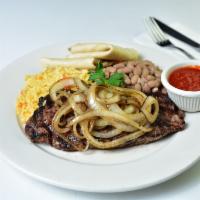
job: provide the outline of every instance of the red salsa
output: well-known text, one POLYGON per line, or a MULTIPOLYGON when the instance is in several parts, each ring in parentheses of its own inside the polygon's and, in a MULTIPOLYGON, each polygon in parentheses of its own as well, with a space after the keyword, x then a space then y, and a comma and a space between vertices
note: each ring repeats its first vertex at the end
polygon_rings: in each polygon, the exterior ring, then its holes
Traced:
POLYGON ((200 66, 185 66, 180 68, 179 68, 175 70, 170 74, 168 79, 170 84, 175 87, 182 90, 189 91, 200 91, 200 66))

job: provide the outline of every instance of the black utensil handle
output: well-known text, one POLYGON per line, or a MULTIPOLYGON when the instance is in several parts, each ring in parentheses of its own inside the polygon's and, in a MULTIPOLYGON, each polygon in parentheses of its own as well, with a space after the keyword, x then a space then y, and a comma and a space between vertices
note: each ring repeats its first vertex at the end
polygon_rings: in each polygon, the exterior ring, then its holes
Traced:
POLYGON ((186 36, 174 29, 169 26, 168 25, 153 17, 153 19, 157 22, 159 26, 163 31, 177 39, 178 39, 198 49, 199 48, 200 50, 200 44, 198 43, 186 36))

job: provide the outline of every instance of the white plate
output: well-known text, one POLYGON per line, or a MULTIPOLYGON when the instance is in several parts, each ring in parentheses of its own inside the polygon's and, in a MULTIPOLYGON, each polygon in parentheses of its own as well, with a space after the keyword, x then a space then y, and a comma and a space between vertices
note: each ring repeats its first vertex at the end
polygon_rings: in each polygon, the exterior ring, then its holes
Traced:
MULTIPOLYGON (((47 56, 64 56, 68 45, 65 44, 43 48, 28 54, 22 57, 11 64, 1 71, 0 76, 0 90, 2 93, 0 100, 0 149, 1 155, 15 167, 34 178, 47 183, 61 187, 71 189, 90 192, 117 192, 135 190, 151 186, 165 181, 179 174, 191 166, 200 157, 200 134, 198 133, 200 118, 200 113, 186 114, 187 129, 172 136, 155 143, 119 150, 109 151, 93 150, 83 153, 77 152, 73 153, 63 152, 44 145, 36 145, 31 143, 22 132, 17 122, 15 112, 15 102, 18 94, 24 83, 24 75, 40 71, 39 61, 40 57, 47 56)), ((132 44, 131 46, 136 48, 144 57, 165 68, 177 62, 176 58, 161 51, 140 45, 132 44)))

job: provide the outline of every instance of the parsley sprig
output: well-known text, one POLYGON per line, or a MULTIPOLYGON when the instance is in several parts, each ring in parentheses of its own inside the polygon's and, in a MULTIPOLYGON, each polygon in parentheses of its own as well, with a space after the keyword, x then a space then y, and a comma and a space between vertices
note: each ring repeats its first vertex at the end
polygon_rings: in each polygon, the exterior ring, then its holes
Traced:
POLYGON ((123 86, 124 82, 124 74, 122 73, 116 72, 112 74, 109 78, 106 78, 105 74, 103 70, 103 64, 99 62, 97 65, 96 69, 93 72, 93 70, 89 72, 90 75, 89 80, 92 81, 96 82, 99 85, 108 85, 119 86, 123 86))

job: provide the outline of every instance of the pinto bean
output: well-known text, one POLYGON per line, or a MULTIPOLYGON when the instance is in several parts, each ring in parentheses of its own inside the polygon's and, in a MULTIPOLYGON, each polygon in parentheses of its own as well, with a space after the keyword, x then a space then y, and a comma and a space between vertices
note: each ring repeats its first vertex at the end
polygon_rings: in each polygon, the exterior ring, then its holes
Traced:
POLYGON ((148 80, 143 77, 141 77, 138 82, 142 84, 140 85, 144 85, 147 81, 148 80))
POLYGON ((155 66, 150 66, 148 67, 149 71, 149 74, 154 75, 155 71, 155 66))
POLYGON ((134 75, 132 72, 127 75, 130 77, 130 80, 134 75))
POLYGON ((155 87, 159 87, 161 84, 161 80, 159 79, 157 79, 157 86, 155 87))
POLYGON ((119 64, 115 64, 113 67, 117 69, 124 68, 125 66, 125 64, 123 63, 117 63, 119 64))
POLYGON ((127 65, 127 69, 128 67, 132 73, 134 68, 136 68, 132 65, 127 65))
POLYGON ((160 81, 156 79, 157 80, 148 81, 148 83, 147 83, 150 88, 159 87, 160 85, 160 81))
POLYGON ((145 93, 150 93, 151 89, 147 83, 145 83, 142 87, 142 91, 145 93))
POLYGON ((140 83, 137 83, 134 88, 137 90, 141 91, 142 88, 140 83))
POLYGON ((142 74, 143 77, 147 77, 149 75, 149 71, 148 68, 145 67, 144 69, 143 67, 142 74))
POLYGON ((112 67, 108 67, 105 69, 111 73, 114 73, 118 70, 116 68, 112 67))
POLYGON ((135 67, 134 63, 136 62, 131 62, 130 60, 127 64, 127 67, 133 70, 135 67))
POLYGON ((139 75, 139 77, 142 73, 142 68, 138 66, 136 66, 133 70, 133 72, 135 75, 139 75))
POLYGON ((127 74, 131 72, 132 72, 132 68, 126 67, 119 69, 120 71, 127 74))
POLYGON ((155 77, 151 75, 147 75, 146 79, 149 81, 154 80, 155 80, 155 77))
POLYGON ((129 85, 131 84, 131 81, 128 75, 125 74, 124 77, 124 82, 129 85))
POLYGON ((161 77, 161 71, 157 70, 155 72, 155 76, 159 78, 161 77))
POLYGON ((137 83, 139 78, 139 75, 133 75, 131 79, 131 82, 133 85, 137 83))

